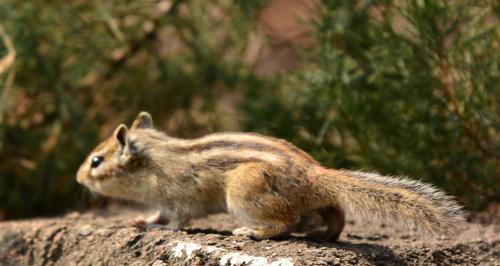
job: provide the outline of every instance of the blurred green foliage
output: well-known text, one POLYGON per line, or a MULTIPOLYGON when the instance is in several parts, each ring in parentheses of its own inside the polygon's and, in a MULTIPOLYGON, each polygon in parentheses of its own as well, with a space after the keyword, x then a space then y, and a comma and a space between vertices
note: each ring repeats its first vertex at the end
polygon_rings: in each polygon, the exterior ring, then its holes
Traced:
MULTIPOLYGON (((419 177, 435 184, 455 195, 472 210, 489 200, 500 199, 499 88, 499 5, 494 1, 340 1, 330 0, 318 1, 314 20, 307 22, 313 33, 313 45, 295 47, 300 55, 300 66, 292 70, 258 75, 248 55, 257 33, 262 31, 258 16, 269 1, 49 1, 26 1, 4 0, 0 8, 0 22, 15 46, 16 56, 13 66, 0 73, 1 98, 0 153, 0 215, 8 218, 57 213, 68 209, 85 207, 89 202, 74 180, 74 174, 85 155, 121 121, 129 122, 138 111, 146 110, 152 113, 159 127, 174 136, 191 137, 222 130, 247 130, 287 138, 328 166, 368 170, 419 177)), ((0 57, 5 58, 9 51, 5 41, 0 44, 0 57)))

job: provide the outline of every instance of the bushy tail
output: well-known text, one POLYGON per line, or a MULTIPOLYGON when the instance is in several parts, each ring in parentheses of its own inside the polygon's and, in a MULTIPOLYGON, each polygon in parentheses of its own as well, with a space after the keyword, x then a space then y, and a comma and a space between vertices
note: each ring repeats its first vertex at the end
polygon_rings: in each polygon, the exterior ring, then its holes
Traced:
POLYGON ((384 222, 401 222, 420 231, 435 233, 448 233, 453 231, 464 221, 462 207, 458 205, 452 196, 447 195, 442 191, 428 184, 405 178, 384 176, 374 173, 338 170, 327 170, 317 178, 328 198, 354 214, 370 218, 374 217, 384 222))

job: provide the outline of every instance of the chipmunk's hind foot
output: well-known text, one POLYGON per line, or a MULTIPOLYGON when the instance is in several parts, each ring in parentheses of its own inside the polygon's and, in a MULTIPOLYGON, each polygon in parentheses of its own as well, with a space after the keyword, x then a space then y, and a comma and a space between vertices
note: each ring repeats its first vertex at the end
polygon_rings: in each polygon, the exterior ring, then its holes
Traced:
POLYGON ((310 238, 312 238, 324 241, 336 241, 339 237, 344 227, 345 223, 345 217, 344 210, 339 206, 332 206, 320 209, 308 212, 306 214, 302 214, 300 220, 298 224, 294 226, 293 233, 303 234, 310 238))

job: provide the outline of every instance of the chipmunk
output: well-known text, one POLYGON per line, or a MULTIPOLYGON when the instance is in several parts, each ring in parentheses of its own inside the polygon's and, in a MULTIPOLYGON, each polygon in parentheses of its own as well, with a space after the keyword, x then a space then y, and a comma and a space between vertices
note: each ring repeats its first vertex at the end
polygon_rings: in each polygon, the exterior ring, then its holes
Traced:
POLYGON ((401 220, 407 224, 428 232, 444 232, 455 227, 463 219, 462 209, 453 198, 430 185, 404 178, 388 177, 374 173, 329 169, 324 167, 304 151, 284 140, 252 133, 217 133, 194 139, 180 139, 169 136, 155 129, 151 115, 146 112, 140 112, 129 129, 123 123, 117 127, 111 137, 100 144, 93 150, 78 170, 77 181, 91 190, 106 196, 156 205, 161 211, 151 219, 139 220, 138 223, 165 223, 168 229, 179 230, 191 219, 219 212, 228 212, 253 226, 235 229, 232 234, 247 236, 258 240, 283 236, 296 232, 310 233, 322 229, 321 234, 324 239, 336 240, 345 226, 345 208, 356 214, 387 220, 401 220))

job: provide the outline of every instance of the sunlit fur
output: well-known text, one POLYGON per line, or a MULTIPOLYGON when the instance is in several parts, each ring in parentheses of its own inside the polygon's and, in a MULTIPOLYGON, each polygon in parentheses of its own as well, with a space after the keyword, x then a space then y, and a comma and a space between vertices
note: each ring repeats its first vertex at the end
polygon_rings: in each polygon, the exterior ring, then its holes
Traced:
POLYGON ((93 150, 78 171, 77 180, 93 191, 108 196, 152 204, 160 208, 168 220, 168 228, 179 229, 192 218, 203 216, 210 213, 227 211, 254 226, 238 229, 233 233, 248 235, 257 239, 274 237, 296 231, 309 232, 321 227, 327 227, 323 237, 333 240, 337 239, 344 226, 344 208, 355 214, 386 220, 402 221, 415 228, 430 232, 442 232, 454 227, 462 220, 461 209, 451 197, 427 184, 406 179, 383 176, 373 173, 326 169, 310 156, 287 141, 251 133, 232 132, 212 134, 201 138, 187 140, 174 138, 154 129, 151 117, 148 113, 141 112, 129 130, 124 124, 119 126, 111 136, 93 150), (92 156, 103 156, 105 160, 97 167, 91 168, 92 156))

